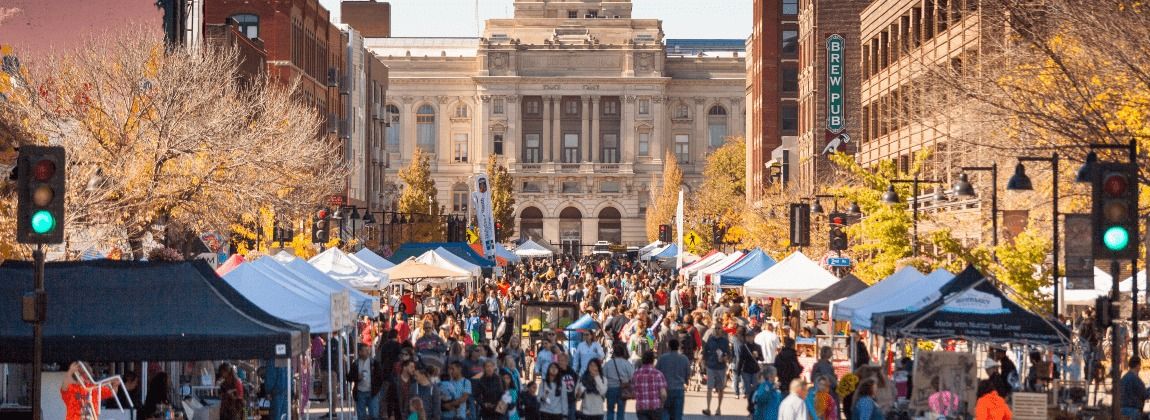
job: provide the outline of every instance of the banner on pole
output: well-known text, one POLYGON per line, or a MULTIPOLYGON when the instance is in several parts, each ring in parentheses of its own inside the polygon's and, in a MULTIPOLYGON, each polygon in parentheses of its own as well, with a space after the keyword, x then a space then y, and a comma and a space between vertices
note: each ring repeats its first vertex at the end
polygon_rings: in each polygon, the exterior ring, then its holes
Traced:
POLYGON ((676 213, 676 232, 678 252, 676 259, 676 269, 681 269, 683 265, 684 231, 684 192, 680 189, 678 197, 676 213))
POLYGON ((480 173, 475 176, 476 182, 476 187, 472 195, 473 207, 475 211, 477 223, 477 228, 485 259, 495 260, 495 245, 496 241, 491 194, 488 177, 485 173, 480 173))

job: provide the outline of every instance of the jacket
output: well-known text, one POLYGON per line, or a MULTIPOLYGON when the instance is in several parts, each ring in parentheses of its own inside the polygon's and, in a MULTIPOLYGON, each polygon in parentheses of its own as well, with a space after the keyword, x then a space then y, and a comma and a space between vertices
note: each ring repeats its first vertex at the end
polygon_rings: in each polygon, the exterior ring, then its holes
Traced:
POLYGON ((1010 420, 1012 416, 1010 409, 1003 398, 998 395, 997 391, 991 391, 978 399, 975 410, 975 420, 1010 420))
POLYGON ((576 394, 582 397, 582 401, 580 407, 580 413, 586 416, 601 416, 605 414, 605 396, 607 388, 606 379, 601 375, 593 380, 595 388, 591 393, 584 385, 582 381, 577 385, 576 394))
MULTIPOLYGON (((373 359, 368 363, 370 364, 371 376, 370 380, 371 384, 371 392, 373 396, 379 394, 383 388, 385 381, 385 373, 382 368, 382 364, 373 359)), ((356 359, 347 373, 346 379, 354 387, 361 379, 358 367, 359 359, 356 359)))

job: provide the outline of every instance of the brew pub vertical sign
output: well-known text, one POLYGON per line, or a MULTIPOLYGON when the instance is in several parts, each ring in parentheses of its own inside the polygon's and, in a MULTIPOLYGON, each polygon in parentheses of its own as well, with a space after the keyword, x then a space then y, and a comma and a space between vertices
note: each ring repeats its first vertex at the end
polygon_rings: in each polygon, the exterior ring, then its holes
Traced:
POLYGON ((827 144, 823 153, 838 152, 841 147, 850 142, 850 138, 845 131, 845 106, 844 87, 845 65, 844 61, 846 48, 845 40, 840 34, 830 34, 826 41, 826 47, 827 63, 826 67, 827 77, 826 102, 826 138, 827 144))

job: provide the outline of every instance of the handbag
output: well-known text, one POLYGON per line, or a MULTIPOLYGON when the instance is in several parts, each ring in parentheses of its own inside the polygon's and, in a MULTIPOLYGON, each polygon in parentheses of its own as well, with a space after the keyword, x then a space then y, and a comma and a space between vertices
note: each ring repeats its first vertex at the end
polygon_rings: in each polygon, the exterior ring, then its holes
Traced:
POLYGON ((618 361, 613 366, 620 381, 620 399, 624 401, 634 399, 634 391, 632 385, 629 381, 623 381, 620 373, 618 369, 618 361))

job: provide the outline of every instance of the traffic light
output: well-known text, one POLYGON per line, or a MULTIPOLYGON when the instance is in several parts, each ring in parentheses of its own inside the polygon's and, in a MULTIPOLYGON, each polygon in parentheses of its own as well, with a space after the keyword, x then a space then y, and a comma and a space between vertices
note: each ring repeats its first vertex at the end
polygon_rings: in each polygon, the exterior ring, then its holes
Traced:
POLYGON ((1109 327, 1112 325, 1115 313, 1115 307, 1108 296, 1099 296, 1095 302, 1095 312, 1096 316, 1094 320, 1094 325, 1100 329, 1104 329, 1109 327))
POLYGON ((18 208, 17 213, 17 242, 27 244, 57 244, 63 242, 66 161, 64 148, 53 146, 20 146, 17 167, 18 208))
POLYGON ((328 242, 329 236, 329 221, 330 215, 327 209, 321 209, 316 212, 312 222, 312 235, 311 242, 317 244, 323 244, 328 242))
POLYGON ((662 242, 671 242, 671 226, 666 224, 661 224, 663 225, 659 225, 658 240, 662 242))
POLYGON ((833 212, 828 215, 829 227, 829 231, 828 240, 829 238, 828 248, 833 251, 842 251, 847 249, 849 244, 846 232, 842 229, 848 224, 848 215, 843 213, 833 212))
POLYGON ((1092 248, 1094 259, 1116 259, 1129 260, 1137 258, 1138 242, 1138 218, 1137 169, 1134 165, 1108 162, 1099 164, 1094 180, 1092 192, 1093 210, 1092 214, 1093 226, 1092 248))
POLYGON ((803 203, 791 203, 789 211, 790 243, 794 246, 810 246, 810 205, 803 203))

